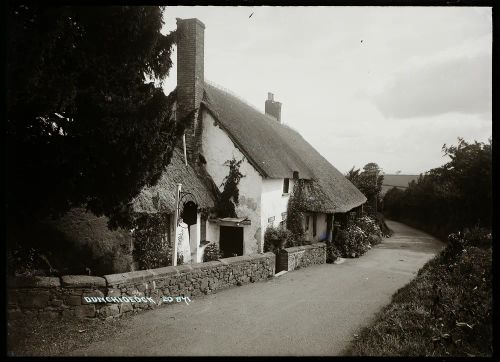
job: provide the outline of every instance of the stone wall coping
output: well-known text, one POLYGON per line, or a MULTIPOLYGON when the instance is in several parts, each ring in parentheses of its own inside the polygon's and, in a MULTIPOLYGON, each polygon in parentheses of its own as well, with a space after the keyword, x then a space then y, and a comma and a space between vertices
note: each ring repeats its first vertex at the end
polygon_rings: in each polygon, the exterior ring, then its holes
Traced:
POLYGON ((177 267, 178 266, 169 266, 165 267, 152 269, 150 271, 153 275, 154 279, 157 279, 163 277, 180 274, 179 273, 177 267))
POLYGON ((8 288, 49 288, 60 287, 61 285, 59 277, 50 277, 32 276, 34 277, 20 276, 14 277, 10 276, 7 280, 8 288))
POLYGON ((292 253, 297 252, 305 250, 320 248, 322 248, 326 247, 326 244, 322 242, 318 242, 310 245, 307 245, 297 246, 283 249, 287 252, 290 253, 292 253))
POLYGON ((218 260, 223 264, 228 265, 242 263, 250 261, 258 260, 262 259, 275 258, 275 254, 271 252, 266 253, 262 254, 259 253, 240 256, 226 258, 220 259, 218 260))
POLYGON ((272 251, 263 254, 259 253, 233 257, 220 259, 219 260, 200 263, 175 266, 170 266, 153 269, 106 275, 104 277, 81 275, 68 275, 60 277, 8 277, 8 286, 11 288, 55 288, 61 286, 67 288, 110 287, 115 287, 118 285, 125 285, 145 281, 150 281, 165 277, 200 269, 213 268, 224 265, 230 265, 266 259, 274 261, 275 255, 272 251))
POLYGON ((106 287, 106 279, 101 277, 94 276, 78 275, 67 275, 61 277, 62 286, 67 288, 76 287, 106 287))
POLYGON ((221 261, 217 260, 213 261, 211 261, 193 264, 191 266, 193 270, 209 268, 215 268, 219 266, 222 266, 223 264, 221 261))
POLYGON ((109 287, 110 286, 114 286, 122 284, 129 284, 143 281, 152 280, 154 277, 154 273, 150 270, 140 270, 138 271, 134 271, 125 273, 106 275, 104 277, 109 287))

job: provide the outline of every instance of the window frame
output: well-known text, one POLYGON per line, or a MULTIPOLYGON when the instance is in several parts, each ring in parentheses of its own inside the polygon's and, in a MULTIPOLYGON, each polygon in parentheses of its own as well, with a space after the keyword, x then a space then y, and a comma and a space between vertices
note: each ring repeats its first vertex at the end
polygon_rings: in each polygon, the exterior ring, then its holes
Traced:
POLYGON ((283 181, 282 191, 283 195, 288 195, 289 193, 290 179, 288 178, 284 178, 283 181), (286 192, 285 190, 286 188, 286 192))

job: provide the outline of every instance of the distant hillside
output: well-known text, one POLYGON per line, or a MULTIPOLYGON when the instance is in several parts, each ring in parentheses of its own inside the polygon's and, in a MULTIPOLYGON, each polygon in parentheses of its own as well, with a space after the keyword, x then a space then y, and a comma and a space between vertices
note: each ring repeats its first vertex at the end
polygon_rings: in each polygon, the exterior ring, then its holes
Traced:
POLYGON ((397 175, 393 175, 385 174, 384 176, 384 180, 382 186, 381 194, 383 195, 390 189, 394 187, 397 187, 401 189, 406 189, 411 181, 413 180, 417 181, 419 175, 403 175, 399 174, 397 175))

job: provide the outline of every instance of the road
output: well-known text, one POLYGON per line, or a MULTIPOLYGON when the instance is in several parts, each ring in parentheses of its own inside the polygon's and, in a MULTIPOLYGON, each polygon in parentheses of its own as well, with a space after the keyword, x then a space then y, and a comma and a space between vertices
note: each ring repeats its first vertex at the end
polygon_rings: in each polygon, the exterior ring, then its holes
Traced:
POLYGON ((241 356, 286 355, 296 356, 311 355, 341 355, 359 330, 370 322, 381 308, 389 303, 393 294, 415 277, 418 270, 444 246, 440 241, 420 231, 396 222, 388 221, 388 225, 395 233, 361 257, 354 259, 346 259, 342 264, 324 264, 293 271, 267 281, 240 286, 195 299, 188 305, 181 303, 135 315, 127 320, 127 328, 120 333, 81 349, 72 351, 70 355, 87 356, 133 356, 137 355, 160 356, 180 355, 184 356, 235 355, 241 356))

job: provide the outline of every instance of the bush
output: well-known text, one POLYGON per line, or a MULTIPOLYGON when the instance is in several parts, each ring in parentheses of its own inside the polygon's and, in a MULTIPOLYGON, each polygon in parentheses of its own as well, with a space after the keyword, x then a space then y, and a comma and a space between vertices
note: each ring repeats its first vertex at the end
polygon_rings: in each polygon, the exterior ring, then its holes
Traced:
POLYGON ((466 249, 470 247, 487 248, 492 247, 492 238, 491 231, 485 228, 476 226, 471 229, 466 228, 462 231, 456 232, 458 233, 453 233, 448 236, 448 243, 447 247, 443 250, 442 257, 448 259, 456 258, 458 256, 466 249))
POLYGON ((215 243, 210 243, 205 247, 204 251, 203 258, 202 257, 203 262, 214 261, 219 259, 222 258, 222 254, 219 249, 219 246, 215 243))
POLYGON ((416 278, 395 293, 390 304, 379 313, 371 325, 364 328, 347 352, 347 355, 378 356, 465 356, 476 356, 491 357, 493 349, 492 336, 492 248, 481 248, 474 246, 474 242, 487 245, 489 237, 481 231, 477 230, 473 232, 450 235, 455 240, 446 247, 443 252, 426 264, 419 272, 416 278), (449 255, 455 255, 453 261, 447 260, 449 255), (465 252, 460 248, 465 245, 465 252))
POLYGON ((335 243, 335 245, 338 249, 341 256, 346 258, 357 257, 364 254, 370 247, 366 233, 357 225, 350 225, 347 229, 339 230, 335 243))
POLYGON ((326 263, 332 263, 336 261, 340 256, 341 258, 341 254, 339 250, 335 245, 333 242, 327 242, 326 245, 326 263))
POLYGON ((62 217, 55 219, 45 218, 32 223, 27 227, 7 230, 12 234, 8 246, 8 275, 26 275, 49 276, 74 275, 101 275, 127 272, 131 270, 132 256, 130 248, 132 240, 129 230, 122 229, 110 230, 107 225, 107 218, 97 216, 80 208, 74 208, 62 217))
POLYGON ((280 250, 284 248, 293 246, 295 242, 294 234, 288 230, 281 227, 277 227, 269 226, 266 230, 264 236, 264 252, 268 252, 270 251, 276 253, 280 250))
POLYGON ((374 245, 379 244, 382 240, 383 234, 376 220, 368 216, 364 216, 359 218, 355 221, 355 225, 356 225, 365 233, 367 238, 370 245, 374 245))
POLYGON ((385 237, 390 237, 393 233, 393 231, 387 226, 384 215, 380 212, 377 212, 376 214, 372 216, 375 220, 382 233, 382 236, 385 237))
MULTIPOLYGON (((159 213, 157 214, 146 214, 140 215, 135 219, 136 227, 133 233, 134 241, 134 248, 133 252, 134 260, 138 263, 139 269, 152 269, 172 265, 172 248, 166 239, 165 235, 168 235, 169 229, 169 219, 164 215, 159 213)), ((182 260, 178 254, 178 264, 182 264, 182 260)))
POLYGON ((8 269, 13 275, 24 276, 32 276, 37 275, 35 266, 37 251, 33 248, 22 248, 18 246, 15 248, 7 250, 7 265, 8 269))

